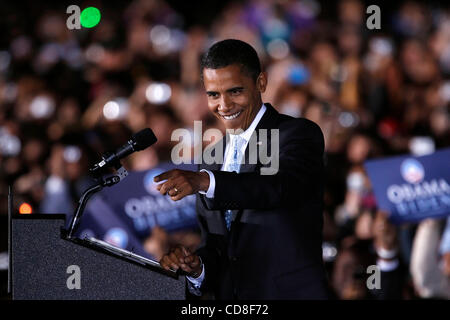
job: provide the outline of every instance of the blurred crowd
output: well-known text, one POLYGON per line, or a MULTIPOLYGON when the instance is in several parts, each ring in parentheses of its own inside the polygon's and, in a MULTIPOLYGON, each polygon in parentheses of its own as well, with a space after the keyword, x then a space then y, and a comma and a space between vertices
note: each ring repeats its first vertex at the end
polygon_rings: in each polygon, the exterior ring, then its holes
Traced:
MULTIPOLYGON (((178 128, 186 128, 193 134, 194 121, 202 121, 203 130, 223 127, 209 112, 199 73, 199 58, 212 43, 225 38, 237 38, 252 44, 257 50, 269 79, 268 89, 262 98, 283 113, 316 121, 324 133, 326 150, 326 183, 324 221, 324 258, 333 290, 338 299, 450 299, 450 225, 445 219, 395 226, 390 223, 385 212, 378 210, 363 164, 366 159, 404 154, 424 155, 450 145, 450 6, 437 3, 408 1, 388 5, 381 3, 381 30, 369 30, 366 25, 368 3, 360 0, 321 1, 317 0, 253 0, 230 2, 203 14, 209 17, 198 24, 171 1, 155 0, 136 0, 129 2, 97 2, 92 4, 102 11, 101 23, 91 29, 69 30, 66 25, 66 7, 29 2, 25 9, 14 3, 2 4, 0 44, 0 216, 6 216, 8 186, 13 185, 16 206, 27 202, 31 211, 44 213, 62 208, 48 204, 48 197, 64 188, 70 197, 60 201, 70 206, 63 210, 72 210, 83 190, 89 183, 89 166, 98 161, 101 154, 122 146, 134 132, 150 126, 159 140, 154 146, 129 157, 123 163, 128 170, 146 170, 171 159, 171 149, 179 141, 171 141, 171 133, 178 128), (382 271, 382 292, 366 289, 367 267, 376 264, 382 271)), ((186 241, 195 248, 199 237, 172 235, 157 227, 146 242, 146 248, 158 257, 170 244, 186 241)), ((6 225, 2 223, 2 252, 6 251, 6 225)))

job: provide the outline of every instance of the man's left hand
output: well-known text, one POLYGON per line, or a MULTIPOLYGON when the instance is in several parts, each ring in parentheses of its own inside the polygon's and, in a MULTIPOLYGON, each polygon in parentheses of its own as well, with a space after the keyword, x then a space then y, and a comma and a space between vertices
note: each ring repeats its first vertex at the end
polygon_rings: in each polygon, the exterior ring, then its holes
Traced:
POLYGON ((167 194, 175 201, 180 200, 186 196, 197 193, 199 191, 204 191, 206 192, 209 186, 209 177, 208 173, 204 172, 199 172, 187 171, 176 169, 174 169, 163 173, 155 177, 154 180, 155 182, 166 181, 157 185, 157 190, 163 195, 167 194))

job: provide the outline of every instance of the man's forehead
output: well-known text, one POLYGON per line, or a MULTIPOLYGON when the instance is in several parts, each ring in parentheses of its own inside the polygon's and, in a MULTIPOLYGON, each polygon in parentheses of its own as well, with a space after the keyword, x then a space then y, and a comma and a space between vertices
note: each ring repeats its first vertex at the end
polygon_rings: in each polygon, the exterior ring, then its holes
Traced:
POLYGON ((237 64, 232 64, 223 67, 217 68, 204 68, 203 70, 203 74, 206 75, 206 74, 211 75, 215 75, 220 74, 218 75, 233 74, 239 74, 239 76, 242 72, 242 67, 237 64))
POLYGON ((251 79, 247 75, 242 72, 242 68, 238 65, 230 65, 225 67, 216 69, 208 68, 203 69, 203 81, 205 86, 210 85, 214 85, 221 84, 223 85, 228 83, 231 84, 238 84, 245 82, 247 78, 251 79))

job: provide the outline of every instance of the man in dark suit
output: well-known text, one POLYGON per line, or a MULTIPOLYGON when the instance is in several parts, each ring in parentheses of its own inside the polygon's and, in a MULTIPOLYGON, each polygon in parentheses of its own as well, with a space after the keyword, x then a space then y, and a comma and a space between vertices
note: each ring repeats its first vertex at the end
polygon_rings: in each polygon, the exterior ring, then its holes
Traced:
POLYGON ((216 299, 324 299, 328 298, 326 278, 322 260, 323 153, 324 149, 323 135, 319 127, 311 121, 280 114, 268 103, 263 104, 261 96, 267 86, 267 74, 261 71, 259 60, 255 50, 245 42, 229 39, 214 44, 202 59, 202 76, 211 112, 222 121, 229 134, 215 150, 224 152, 223 162, 210 165, 202 164, 198 173, 178 170, 168 171, 155 178, 156 182, 165 181, 157 186, 161 194, 168 194, 176 201, 189 194, 197 193, 197 212, 202 234, 202 244, 194 254, 182 247, 174 248, 160 260, 161 264, 166 269, 181 269, 187 273, 189 290, 196 295, 211 291, 216 299), (264 156, 270 150, 270 162, 264 156))

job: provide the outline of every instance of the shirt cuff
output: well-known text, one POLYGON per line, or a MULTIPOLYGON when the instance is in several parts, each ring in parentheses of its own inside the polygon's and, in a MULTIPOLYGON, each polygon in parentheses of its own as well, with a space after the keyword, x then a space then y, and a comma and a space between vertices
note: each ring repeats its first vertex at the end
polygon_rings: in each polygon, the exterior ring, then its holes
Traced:
POLYGON ((200 275, 196 278, 190 277, 191 276, 186 276, 186 278, 188 281, 188 290, 193 294, 197 296, 200 296, 201 294, 200 288, 205 276, 205 269, 203 263, 202 265, 202 271, 200 275))
POLYGON ((205 191, 199 191, 200 194, 202 194, 206 195, 207 198, 214 198, 215 184, 215 179, 214 175, 211 171, 204 169, 203 169, 199 171, 208 173, 209 177, 210 180, 208 189, 205 193, 205 191))

